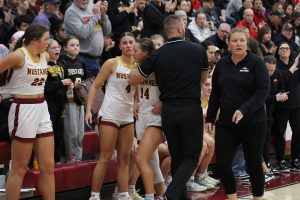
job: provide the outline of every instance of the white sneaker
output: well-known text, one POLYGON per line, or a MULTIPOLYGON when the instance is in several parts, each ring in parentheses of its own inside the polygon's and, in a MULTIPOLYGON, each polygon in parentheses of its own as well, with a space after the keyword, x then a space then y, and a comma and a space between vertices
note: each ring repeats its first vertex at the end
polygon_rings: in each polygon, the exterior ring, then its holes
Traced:
POLYGON ((119 192, 118 191, 114 191, 113 195, 112 193, 112 198, 110 199, 114 200, 118 200, 119 196, 119 192))
POLYGON ((121 197, 117 197, 119 198, 116 200, 134 200, 129 196, 125 196, 121 197))
POLYGON ((207 187, 200 185, 194 181, 189 180, 186 184, 187 191, 192 192, 201 192, 207 190, 207 187))
POLYGON ((99 196, 97 197, 98 196, 93 196, 88 199, 90 200, 101 200, 99 196))
POLYGON ((209 176, 199 177, 198 175, 195 179, 196 183, 197 183, 202 186, 206 187, 208 189, 214 189, 215 187, 215 185, 211 183, 207 177, 209 176))
POLYGON ((216 179, 213 178, 208 175, 210 174, 206 174, 206 179, 207 177, 208 181, 214 185, 216 185, 220 184, 220 180, 216 179))
POLYGON ((136 192, 130 193, 129 194, 132 200, 144 200, 144 198, 139 195, 138 191, 134 191, 136 192))

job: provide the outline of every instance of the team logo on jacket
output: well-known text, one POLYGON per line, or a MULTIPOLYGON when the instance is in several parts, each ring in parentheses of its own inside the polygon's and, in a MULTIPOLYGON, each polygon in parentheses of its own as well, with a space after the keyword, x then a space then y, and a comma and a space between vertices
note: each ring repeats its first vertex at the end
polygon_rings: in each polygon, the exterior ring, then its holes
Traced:
POLYGON ((246 67, 242 67, 242 69, 240 69, 240 72, 249 72, 249 69, 246 67))

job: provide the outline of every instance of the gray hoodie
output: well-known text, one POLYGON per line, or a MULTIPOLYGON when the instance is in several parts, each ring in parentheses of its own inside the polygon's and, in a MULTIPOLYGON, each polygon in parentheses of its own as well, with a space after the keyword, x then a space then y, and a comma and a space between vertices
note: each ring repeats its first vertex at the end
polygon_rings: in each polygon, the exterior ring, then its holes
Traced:
POLYGON ((79 8, 73 3, 66 11, 64 19, 65 29, 67 33, 74 36, 78 38, 80 43, 80 52, 92 56, 101 56, 103 49, 104 44, 104 40, 103 35, 109 34, 111 31, 111 23, 109 20, 107 15, 101 16, 97 16, 93 15, 93 11, 92 10, 93 4, 90 3, 87 8, 83 9, 79 8))

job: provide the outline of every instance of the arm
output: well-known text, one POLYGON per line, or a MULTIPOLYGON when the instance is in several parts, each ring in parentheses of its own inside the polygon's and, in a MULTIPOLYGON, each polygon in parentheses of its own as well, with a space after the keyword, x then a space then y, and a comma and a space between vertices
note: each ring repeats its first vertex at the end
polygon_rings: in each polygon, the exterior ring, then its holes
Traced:
POLYGON ((219 79, 218 68, 220 67, 217 63, 217 65, 213 74, 212 79, 212 90, 211 95, 209 99, 209 103, 207 112, 206 123, 210 123, 214 124, 216 120, 217 113, 220 106, 220 92, 221 94, 220 88, 218 83, 219 79))
POLYGON ((153 71, 152 67, 156 58, 157 54, 153 53, 145 59, 141 64, 141 65, 136 68, 133 68, 130 73, 128 77, 128 83, 131 85, 136 85, 144 81, 153 71))
POLYGON ((139 72, 138 68, 133 68, 130 73, 128 77, 128 81, 129 85, 136 85, 142 82, 146 79, 146 76, 142 75, 140 71, 139 72))
POLYGON ((111 23, 107 15, 102 15, 101 18, 101 22, 103 29, 103 34, 106 35, 110 33, 111 33, 112 29, 111 23))
POLYGON ((254 112, 264 104, 267 97, 268 97, 269 91, 269 81, 270 81, 268 73, 264 62, 260 59, 258 59, 256 63, 253 64, 254 68, 254 79, 255 77, 254 83, 254 87, 255 91, 251 98, 246 102, 238 109, 243 115, 244 116, 248 115, 254 112))
POLYGON ((24 55, 21 51, 22 50, 17 50, 9 54, 2 59, 0 59, 0 73, 4 72, 6 70, 11 69, 9 68, 19 67, 23 66, 25 62, 24 55))
POLYGON ((103 64, 97 76, 88 93, 87 99, 86 112, 85 118, 86 122, 88 125, 92 123, 92 115, 91 111, 92 107, 96 94, 99 89, 103 84, 109 77, 113 72, 116 65, 116 59, 109 59, 103 64))

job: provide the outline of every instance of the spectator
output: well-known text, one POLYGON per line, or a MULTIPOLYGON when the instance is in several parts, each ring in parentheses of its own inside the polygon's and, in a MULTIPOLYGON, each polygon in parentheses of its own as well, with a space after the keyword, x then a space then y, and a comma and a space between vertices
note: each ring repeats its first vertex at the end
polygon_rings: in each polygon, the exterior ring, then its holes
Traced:
POLYGON ((185 40, 197 43, 200 43, 200 41, 192 34, 191 30, 187 28, 188 22, 188 18, 186 12, 181 10, 177 10, 176 12, 175 10, 175 15, 179 16, 183 21, 185 25, 186 29, 185 30, 185 40))
POLYGON ((215 34, 215 27, 212 21, 207 21, 205 13, 197 12, 195 16, 195 20, 190 23, 188 27, 188 28, 196 39, 200 42, 202 42, 206 39, 214 34, 215 34))
POLYGON ((162 0, 151 0, 149 4, 145 7, 143 15, 143 28, 141 32, 141 37, 150 37, 155 34, 159 34, 164 35, 163 30, 163 22, 166 16, 173 12, 176 6, 176 1, 172 2, 173 1, 169 1, 164 5, 162 4, 162 0))
POLYGON ((64 131, 64 109, 66 101, 66 95, 67 87, 73 87, 72 82, 69 78, 65 79, 65 73, 63 67, 57 64, 57 61, 60 55, 60 51, 61 47, 56 40, 50 39, 47 52, 48 52, 50 59, 48 63, 49 66, 48 71, 48 76, 45 83, 45 98, 47 102, 49 112, 53 127, 54 139, 55 148, 54 149, 54 159, 57 164, 60 164, 62 155, 64 155, 64 141, 63 137, 64 131))
POLYGON ((284 83, 285 89, 289 92, 289 96, 287 101, 278 103, 274 115, 274 124, 273 129, 276 158, 279 168, 279 172, 288 172, 293 171, 300 172, 300 164, 299 160, 300 152, 300 88, 299 72, 298 67, 300 54, 298 54, 294 60, 292 52, 292 48, 288 42, 279 43, 275 56, 277 59, 277 68, 282 74, 284 79, 284 83), (285 146, 285 140, 284 133, 285 133, 288 121, 289 121, 292 131, 291 159, 291 168, 289 167, 284 158, 285 146))
MULTIPOLYGON (((61 3, 61 0, 45 0, 44 3, 44 7, 43 11, 42 11, 37 15, 33 21, 33 24, 40 24, 45 26, 49 28, 50 30, 51 24, 48 18, 55 16, 55 17, 59 17, 59 7, 61 3)), ((53 37, 52 35, 51 37, 53 37)))
POLYGON ((294 26, 295 42, 299 47, 300 45, 300 13, 293 13, 292 18, 291 24, 294 26))
POLYGON ((112 56, 115 57, 120 55, 121 53, 120 48, 119 50, 120 35, 125 32, 131 32, 131 28, 135 23, 135 13, 137 4, 135 0, 135 2, 130 2, 127 0, 109 0, 108 3, 108 7, 107 14, 111 23, 113 36, 112 37, 116 44, 112 50, 112 56))
POLYGON ((253 7, 252 0, 243 0, 242 3, 242 7, 237 11, 239 12, 234 13, 233 16, 236 20, 237 22, 243 19, 244 10, 250 8, 248 9, 252 9, 253 7))
POLYGON ((239 10, 242 6, 242 0, 230 0, 228 4, 227 5, 225 12, 225 16, 229 17, 232 16, 239 11, 239 10))
POLYGON ((226 53, 228 51, 227 40, 228 35, 231 29, 229 24, 225 23, 221 23, 217 31, 218 32, 205 40, 213 41, 211 42, 215 43, 213 44, 219 48, 222 54, 226 53))
POLYGON ((85 78, 85 68, 84 64, 77 59, 80 49, 79 40, 73 36, 69 36, 64 39, 63 43, 63 47, 67 55, 62 55, 57 63, 64 68, 65 74, 65 79, 70 79, 72 83, 70 84, 68 80, 69 87, 67 93, 67 103, 65 104, 64 123, 64 127, 65 153, 66 162, 76 162, 82 160, 82 143, 84 131, 84 102, 81 98, 76 91, 76 89, 79 89, 81 83, 85 78))
POLYGON ((198 10, 206 15, 206 17, 207 21, 212 22, 213 22, 213 23, 215 27, 219 27, 220 21, 218 13, 214 10, 214 1, 212 0, 203 0, 203 4, 201 8, 198 10))
POLYGON ((255 25, 254 20, 254 13, 252 9, 245 9, 244 12, 243 16, 243 20, 239 21, 236 26, 237 27, 246 27, 249 31, 251 39, 252 38, 256 39, 258 30, 258 27, 255 25))
POLYGON ((280 33, 276 39, 275 37, 275 42, 274 40, 276 46, 281 43, 284 42, 288 43, 292 49, 291 50, 292 56, 297 56, 300 51, 299 47, 295 42, 293 38, 294 28, 291 24, 287 23, 285 23, 282 28, 281 35, 280 33))
POLYGON ((259 43, 259 47, 264 57, 265 56, 275 54, 276 46, 275 46, 273 41, 271 41, 271 31, 269 26, 265 26, 261 28, 260 28, 258 32, 257 40, 259 43))
POLYGON ((255 24, 258 28, 260 28, 266 25, 265 8, 263 7, 262 0, 254 0, 253 3, 253 11, 254 13, 253 20, 255 24))
POLYGON ((267 24, 270 26, 271 30, 271 39, 273 42, 275 38, 280 34, 282 28, 281 24, 282 20, 282 18, 286 16, 278 10, 272 10, 269 14, 267 18, 267 24))
MULTIPOLYGON (((50 29, 50 34, 52 35, 54 40, 56 40, 59 44, 60 46, 64 45, 62 43, 65 38, 66 38, 66 34, 64 26, 64 21, 56 17, 50 17, 49 20, 51 24, 50 29)), ((61 51, 64 52, 64 50, 61 51)))
POLYGON ((89 4, 88 1, 82 0, 74 0, 71 6, 67 9, 64 20, 65 28, 66 33, 74 36, 79 39, 80 45, 80 53, 78 56, 79 61, 83 63, 86 67, 86 77, 96 76, 98 74, 100 67, 100 57, 102 53, 104 45, 104 35, 111 33, 111 24, 106 14, 108 5, 107 1, 99 1, 95 4, 89 4))

